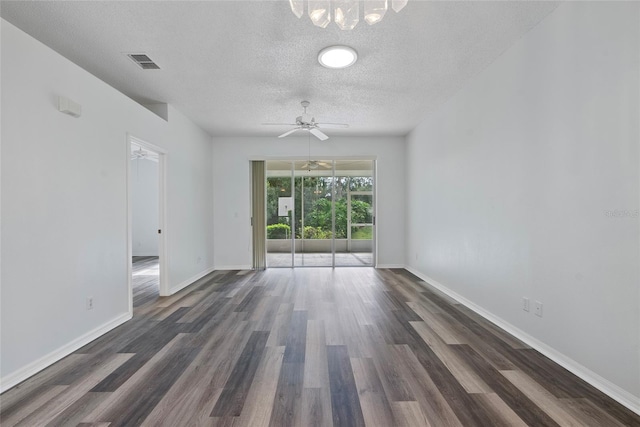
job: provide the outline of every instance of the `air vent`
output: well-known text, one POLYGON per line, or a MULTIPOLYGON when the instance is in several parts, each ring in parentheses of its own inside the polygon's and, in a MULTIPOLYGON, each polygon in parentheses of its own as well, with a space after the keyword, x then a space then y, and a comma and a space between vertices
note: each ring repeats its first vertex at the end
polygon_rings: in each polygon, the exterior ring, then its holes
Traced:
POLYGON ((152 69, 160 69, 160 67, 155 63, 145 54, 127 54, 127 56, 139 66, 143 69, 147 70, 152 69))

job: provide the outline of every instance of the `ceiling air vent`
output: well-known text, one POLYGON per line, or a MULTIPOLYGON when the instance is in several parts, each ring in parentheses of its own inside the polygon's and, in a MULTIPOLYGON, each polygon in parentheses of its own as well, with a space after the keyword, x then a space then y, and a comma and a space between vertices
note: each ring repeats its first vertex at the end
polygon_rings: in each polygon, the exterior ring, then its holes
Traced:
POLYGON ((127 54, 127 56, 143 69, 147 70, 152 69, 160 69, 160 67, 155 63, 145 54, 127 54))

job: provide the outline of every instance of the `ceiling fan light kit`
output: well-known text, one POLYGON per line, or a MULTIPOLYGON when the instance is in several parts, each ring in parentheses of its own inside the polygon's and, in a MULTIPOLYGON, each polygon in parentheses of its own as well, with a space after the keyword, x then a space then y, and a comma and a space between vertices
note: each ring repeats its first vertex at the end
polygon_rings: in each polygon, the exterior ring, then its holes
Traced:
MULTIPOLYGON (((359 22, 360 18, 360 0, 307 0, 307 7, 308 15, 313 24, 319 27, 326 28, 332 20, 333 13, 333 20, 340 29, 345 30, 353 30, 359 22)), ((397 13, 405 7, 409 0, 363 0, 363 18, 369 25, 373 25, 381 21, 384 17, 390 4, 392 9, 397 13)), ((290 6, 292 11, 296 17, 301 18, 304 13, 304 6, 305 0, 289 0, 290 6)))

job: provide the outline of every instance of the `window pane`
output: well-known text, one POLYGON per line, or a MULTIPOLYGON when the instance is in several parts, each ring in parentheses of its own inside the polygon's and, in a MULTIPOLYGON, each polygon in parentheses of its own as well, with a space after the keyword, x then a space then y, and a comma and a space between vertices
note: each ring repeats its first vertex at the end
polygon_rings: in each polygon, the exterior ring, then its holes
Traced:
POLYGON ((290 161, 267 161, 266 204, 267 267, 292 267, 292 228, 294 211, 292 187, 292 166, 290 161))
POLYGON ((336 192, 336 266, 354 266, 373 265, 373 235, 374 231, 373 222, 374 213, 373 188, 373 160, 341 160, 336 162, 336 176, 335 180, 336 192))

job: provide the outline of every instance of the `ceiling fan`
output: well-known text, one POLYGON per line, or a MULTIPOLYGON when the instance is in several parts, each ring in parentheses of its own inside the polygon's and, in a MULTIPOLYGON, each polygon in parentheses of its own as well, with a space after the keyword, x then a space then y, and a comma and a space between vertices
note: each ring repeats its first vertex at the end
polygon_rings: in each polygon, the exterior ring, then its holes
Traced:
POLYGON ((301 104, 304 110, 302 115, 297 117, 295 123, 263 123, 263 125, 292 126, 294 126, 294 128, 278 136, 278 138, 283 138, 299 130, 306 130, 322 141, 328 139, 328 136, 321 131, 319 127, 325 127, 348 128, 349 124, 339 123, 319 123, 314 120, 316 119, 307 113, 307 108, 311 103, 308 101, 302 101, 301 104))
POLYGON ((134 147, 132 146, 131 156, 131 160, 136 160, 145 159, 150 160, 156 162, 158 161, 157 157, 154 153, 150 153, 149 151, 144 150, 140 147, 138 147, 138 149, 133 150, 134 147))
POLYGON ((138 150, 132 150, 131 155, 131 160, 146 158, 148 153, 140 148, 136 149, 138 150))
POLYGON ((308 160, 305 164, 301 166, 301 169, 313 170, 321 168, 324 169, 328 169, 332 167, 333 166, 329 163, 324 162, 315 160, 308 160))

